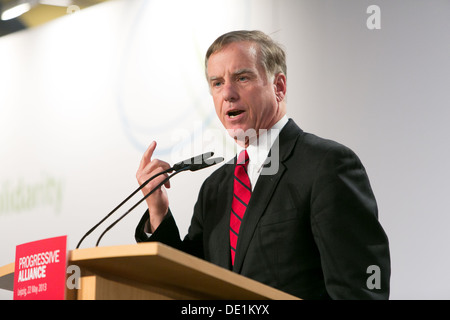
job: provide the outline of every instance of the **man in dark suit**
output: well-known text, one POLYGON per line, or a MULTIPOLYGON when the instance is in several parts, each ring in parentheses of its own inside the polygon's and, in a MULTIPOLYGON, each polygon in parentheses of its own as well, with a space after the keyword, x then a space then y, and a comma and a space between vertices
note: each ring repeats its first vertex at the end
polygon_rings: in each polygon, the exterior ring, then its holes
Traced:
MULTIPOLYGON (((207 178, 201 187, 188 233, 182 241, 170 209, 166 190, 162 188, 147 198, 148 209, 136 228, 136 241, 159 241, 256 280, 304 299, 383 299, 389 298, 390 256, 387 236, 378 221, 377 205, 365 170, 357 156, 345 146, 304 132, 290 119, 286 117, 286 66, 284 51, 266 35, 257 31, 236 31, 221 36, 210 47, 206 56, 206 74, 218 117, 247 158, 243 163, 223 165, 207 178)), ((137 178, 140 184, 154 174, 170 167, 168 163, 151 157, 157 145, 154 141, 144 155, 137 173, 137 178)), ((144 190, 144 195, 162 181, 163 177, 153 180, 144 190)))

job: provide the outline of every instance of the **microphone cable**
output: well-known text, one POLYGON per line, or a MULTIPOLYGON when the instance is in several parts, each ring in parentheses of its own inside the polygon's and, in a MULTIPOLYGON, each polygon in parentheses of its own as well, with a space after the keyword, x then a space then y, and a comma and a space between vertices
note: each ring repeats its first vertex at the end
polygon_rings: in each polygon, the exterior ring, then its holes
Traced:
POLYGON ((181 172, 186 170, 195 171, 209 167, 223 161, 225 159, 222 157, 218 157, 212 159, 204 160, 209 162, 193 163, 189 165, 185 166, 180 169, 176 171, 165 179, 157 186, 153 189, 126 212, 105 229, 103 233, 100 236, 97 241, 96 246, 98 246, 101 240, 106 233, 126 216, 155 191, 157 190, 170 179, 177 174, 181 172))
POLYGON ((159 184, 133 206, 126 212, 105 229, 98 239, 96 244, 96 248, 98 246, 101 240, 106 233, 119 222, 127 215, 136 207, 141 203, 148 197, 157 190, 172 177, 181 172, 189 169, 189 166, 187 167, 182 168, 170 175, 159 184))
POLYGON ((145 186, 152 180, 160 175, 167 173, 173 170, 172 168, 165 170, 154 175, 147 180, 140 186, 137 189, 118 205, 109 213, 101 220, 88 231, 85 234, 80 240, 76 247, 76 249, 78 249, 85 238, 89 235, 100 225, 107 219, 115 212, 132 197, 145 186))
POLYGON ((205 153, 179 162, 175 164, 170 168, 156 174, 148 179, 141 185, 137 189, 118 205, 109 213, 101 220, 89 230, 87 231, 77 244, 76 249, 78 249, 85 238, 89 235, 100 225, 107 219, 140 190, 144 187, 152 180, 160 175, 168 173, 172 171, 176 171, 176 173, 183 171, 191 167, 195 166, 199 166, 198 162, 203 163, 203 161, 213 156, 215 154, 212 152, 207 152, 205 153))

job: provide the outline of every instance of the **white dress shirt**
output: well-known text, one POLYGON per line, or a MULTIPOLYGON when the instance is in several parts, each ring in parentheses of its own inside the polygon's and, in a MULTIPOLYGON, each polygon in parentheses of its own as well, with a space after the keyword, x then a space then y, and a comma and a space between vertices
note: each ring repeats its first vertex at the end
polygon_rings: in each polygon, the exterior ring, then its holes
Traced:
MULTIPOLYGON (((283 127, 284 127, 288 121, 288 119, 286 115, 278 121, 271 129, 267 130, 260 130, 258 138, 251 142, 247 148, 247 150, 249 157, 249 162, 247 170, 251 184, 252 190, 253 190, 260 175, 262 167, 268 156, 269 152, 283 127)), ((237 154, 239 154, 244 148, 239 145, 237 149, 237 154)))

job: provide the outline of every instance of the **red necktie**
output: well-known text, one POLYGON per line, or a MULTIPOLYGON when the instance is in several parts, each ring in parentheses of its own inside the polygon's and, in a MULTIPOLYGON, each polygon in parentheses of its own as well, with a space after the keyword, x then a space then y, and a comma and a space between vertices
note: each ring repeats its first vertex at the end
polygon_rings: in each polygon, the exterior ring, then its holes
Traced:
POLYGON ((233 196, 230 220, 230 238, 231 254, 232 264, 234 264, 235 255, 240 226, 249 202, 251 195, 251 184, 248 176, 247 169, 249 159, 247 151, 243 150, 239 155, 235 169, 234 182, 233 196))

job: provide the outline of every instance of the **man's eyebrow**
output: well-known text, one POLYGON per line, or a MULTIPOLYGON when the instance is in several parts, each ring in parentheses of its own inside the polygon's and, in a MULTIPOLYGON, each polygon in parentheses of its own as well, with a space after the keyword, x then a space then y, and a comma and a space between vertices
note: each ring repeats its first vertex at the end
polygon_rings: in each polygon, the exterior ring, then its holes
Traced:
POLYGON ((239 69, 234 72, 233 71, 233 75, 237 76, 238 75, 247 74, 245 73, 250 74, 255 74, 255 72, 251 69, 243 68, 245 69, 239 69))
POLYGON ((210 82, 211 81, 214 81, 218 79, 219 79, 223 78, 219 76, 212 76, 208 78, 210 82))
MULTIPOLYGON (((232 75, 235 77, 244 74, 255 74, 255 73, 252 69, 244 68, 243 69, 239 69, 233 72, 232 75)), ((210 82, 213 81, 224 78, 220 76, 210 76, 208 79, 210 82)))

